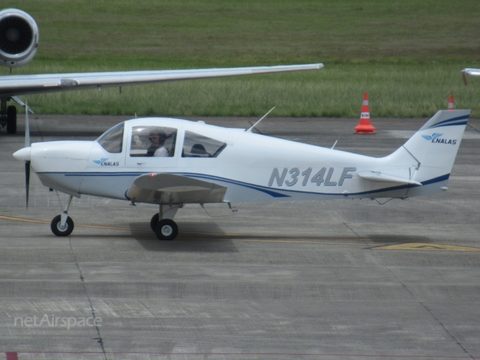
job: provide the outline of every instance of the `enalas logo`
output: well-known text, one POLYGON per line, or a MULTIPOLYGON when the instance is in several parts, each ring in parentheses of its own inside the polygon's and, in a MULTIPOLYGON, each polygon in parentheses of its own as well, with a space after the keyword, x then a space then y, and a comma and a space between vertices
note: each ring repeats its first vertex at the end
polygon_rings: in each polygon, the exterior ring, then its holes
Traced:
POLYGON ((457 141, 456 139, 448 139, 440 138, 444 135, 441 133, 434 133, 431 135, 422 135, 423 138, 433 143, 446 144, 452 145, 456 145, 457 141))
POLYGON ((101 166, 119 166, 119 162, 112 162, 106 161, 109 159, 107 158, 103 158, 99 160, 93 160, 93 162, 101 166))

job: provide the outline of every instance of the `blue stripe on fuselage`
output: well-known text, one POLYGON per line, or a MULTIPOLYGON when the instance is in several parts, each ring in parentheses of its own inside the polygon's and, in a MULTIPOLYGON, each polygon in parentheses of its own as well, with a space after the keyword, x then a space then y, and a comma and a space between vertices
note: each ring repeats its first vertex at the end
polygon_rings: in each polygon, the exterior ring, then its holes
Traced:
MULTIPOLYGON (((282 198, 291 197, 295 194, 317 195, 328 196, 352 196, 365 195, 398 190, 417 187, 421 185, 406 184, 369 191, 354 193, 342 194, 344 193, 326 193, 306 191, 301 191, 273 188, 253 184, 240 181, 211 175, 196 173, 171 172, 170 174, 205 180, 211 181, 216 183, 220 182, 244 187, 261 192, 262 192, 275 198, 282 198)), ((66 177, 127 177, 136 177, 147 174, 151 174, 153 172, 41 172, 40 175, 63 175, 66 177)), ((429 185, 440 182, 445 181, 449 179, 450 174, 447 174, 422 182, 422 186, 429 185)))

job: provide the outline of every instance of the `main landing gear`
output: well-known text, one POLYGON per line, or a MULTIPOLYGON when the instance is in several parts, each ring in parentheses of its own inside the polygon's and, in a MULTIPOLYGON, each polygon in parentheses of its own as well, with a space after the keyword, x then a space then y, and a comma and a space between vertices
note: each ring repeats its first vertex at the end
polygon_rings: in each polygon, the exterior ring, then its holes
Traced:
POLYGON ((6 104, 9 99, 2 98, 0 102, 0 124, 2 127, 6 127, 8 134, 15 134, 17 130, 17 110, 15 106, 11 105, 7 107, 6 104))
POLYGON ((159 204, 159 213, 155 214, 152 218, 150 222, 151 229, 154 231, 158 239, 163 240, 174 240, 178 233, 178 227, 176 223, 172 220, 176 213, 179 208, 183 207, 183 205, 178 205, 168 206, 168 208, 164 209, 165 205, 159 204))

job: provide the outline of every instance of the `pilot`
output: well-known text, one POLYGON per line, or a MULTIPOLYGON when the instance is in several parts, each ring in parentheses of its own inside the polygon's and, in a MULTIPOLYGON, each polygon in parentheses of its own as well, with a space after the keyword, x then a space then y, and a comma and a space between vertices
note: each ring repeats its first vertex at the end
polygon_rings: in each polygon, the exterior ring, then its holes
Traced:
POLYGON ((164 144, 167 137, 164 131, 156 129, 152 129, 149 134, 149 139, 151 143, 150 147, 147 150, 147 156, 164 157, 169 156, 169 152, 167 148, 166 148, 164 144))

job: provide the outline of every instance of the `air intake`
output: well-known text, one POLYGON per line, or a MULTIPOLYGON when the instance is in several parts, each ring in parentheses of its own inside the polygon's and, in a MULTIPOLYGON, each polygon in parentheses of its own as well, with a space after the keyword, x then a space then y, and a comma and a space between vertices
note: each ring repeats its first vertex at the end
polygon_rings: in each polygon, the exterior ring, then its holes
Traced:
POLYGON ((1 51, 7 54, 20 54, 28 50, 31 45, 33 37, 33 32, 29 23, 24 18, 17 16, 11 16, 0 20, 0 51, 1 51))

